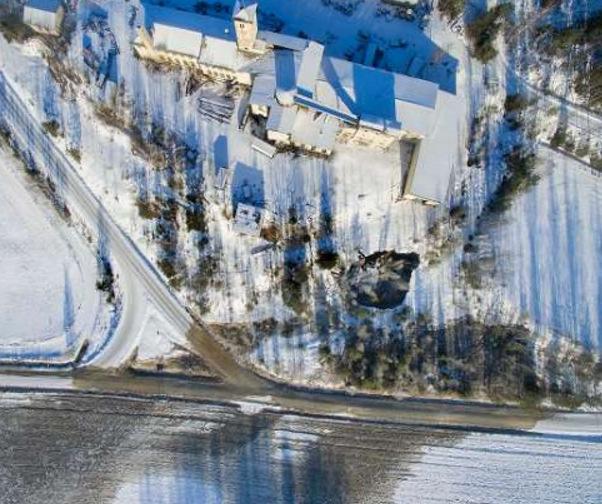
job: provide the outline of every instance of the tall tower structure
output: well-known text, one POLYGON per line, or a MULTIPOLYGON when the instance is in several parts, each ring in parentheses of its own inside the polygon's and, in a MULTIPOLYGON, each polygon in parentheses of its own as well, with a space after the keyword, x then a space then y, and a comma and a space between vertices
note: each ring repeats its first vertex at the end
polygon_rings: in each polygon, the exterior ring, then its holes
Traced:
POLYGON ((250 52, 254 50, 258 32, 257 11, 257 3, 253 3, 247 7, 241 0, 237 0, 234 6, 233 13, 233 20, 235 28, 238 49, 242 51, 250 52))

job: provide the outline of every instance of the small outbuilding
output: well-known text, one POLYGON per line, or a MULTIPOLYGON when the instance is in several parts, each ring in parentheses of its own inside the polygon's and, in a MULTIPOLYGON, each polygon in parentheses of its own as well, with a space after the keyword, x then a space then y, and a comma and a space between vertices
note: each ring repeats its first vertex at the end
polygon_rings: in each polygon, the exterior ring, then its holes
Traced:
POLYGON ((59 36, 64 15, 64 9, 60 0, 29 0, 24 4, 23 17, 23 22, 35 30, 42 33, 46 33, 59 36))

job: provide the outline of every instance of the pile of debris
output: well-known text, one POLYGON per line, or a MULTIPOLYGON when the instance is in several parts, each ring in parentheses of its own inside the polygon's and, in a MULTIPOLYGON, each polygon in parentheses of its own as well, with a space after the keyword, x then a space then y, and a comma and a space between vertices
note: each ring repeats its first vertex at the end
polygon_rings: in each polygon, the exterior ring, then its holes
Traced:
POLYGON ((200 84, 200 91, 197 103, 199 113, 204 117, 216 122, 225 123, 229 123, 235 108, 235 101, 240 92, 238 86, 232 86, 227 83, 222 83, 206 81, 200 84))
POLYGON ((367 256, 360 254, 359 260, 349 268, 345 278, 352 296, 357 303, 363 306, 384 309, 394 308, 402 304, 409 289, 409 285, 413 271, 418 267, 420 261, 417 253, 398 253, 394 251, 380 251, 367 256))

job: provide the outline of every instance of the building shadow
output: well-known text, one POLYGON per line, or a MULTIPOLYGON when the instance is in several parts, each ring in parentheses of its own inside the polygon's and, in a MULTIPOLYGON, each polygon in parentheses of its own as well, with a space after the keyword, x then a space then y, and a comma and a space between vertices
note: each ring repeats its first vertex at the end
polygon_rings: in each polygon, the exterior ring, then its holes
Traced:
POLYGON ((262 171, 254 167, 238 162, 237 162, 233 170, 231 189, 231 201, 234 208, 240 203, 244 203, 258 207, 263 207, 265 203, 265 198, 264 175, 262 171))

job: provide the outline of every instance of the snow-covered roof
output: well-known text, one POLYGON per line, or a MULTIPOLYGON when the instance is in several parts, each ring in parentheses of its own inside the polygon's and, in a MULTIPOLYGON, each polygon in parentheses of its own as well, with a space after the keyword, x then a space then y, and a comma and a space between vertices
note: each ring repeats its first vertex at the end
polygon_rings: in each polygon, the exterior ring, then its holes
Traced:
POLYGON ((251 63, 247 70, 256 75, 274 75, 277 85, 275 94, 279 104, 289 106, 295 103, 330 115, 340 120, 348 122, 362 123, 368 127, 395 132, 407 130, 423 136, 428 136, 432 130, 437 114, 437 100, 439 88, 436 83, 327 56, 319 57, 318 51, 312 54, 314 61, 322 59, 317 77, 312 85, 312 77, 309 72, 311 58, 303 59, 309 47, 303 52, 286 49, 278 49, 251 63), (301 87, 310 88, 312 94, 299 93, 301 87))
POLYGON ((145 5, 146 20, 152 23, 153 43, 155 48, 198 58, 200 63, 234 70, 238 70, 250 62, 250 58, 237 50, 235 29, 231 20, 201 15, 153 5, 145 5))
POLYGON ((248 6, 244 6, 244 2, 237 0, 234 6, 233 11, 235 19, 245 21, 252 22, 256 21, 257 15, 257 3, 254 3, 248 6))
MULTIPOLYGON (((420 79, 397 73, 393 73, 394 77, 394 87, 395 99, 434 109, 436 105, 438 92, 439 88, 438 84, 422 79, 420 79)), ((384 72, 381 70, 373 69, 379 72, 384 72)))
POLYGON ((302 51, 308 46, 308 40, 303 38, 293 36, 269 31, 258 31, 258 38, 275 47, 283 48, 298 51, 302 51))
POLYGON ((269 74, 260 74, 254 79, 249 100, 249 103, 253 105, 270 106, 274 103, 276 84, 274 76, 269 74))
POLYGON ((331 86, 337 98, 337 107, 360 118, 366 124, 381 124, 388 129, 406 129, 424 136, 428 135, 434 121, 439 87, 435 83, 331 57, 323 57, 320 78, 322 82, 316 85, 320 95, 325 96, 333 103, 332 92, 326 89, 331 86))
POLYGON ((342 121, 354 124, 359 122, 358 116, 344 111, 346 107, 338 108, 335 106, 330 106, 318 100, 310 98, 307 98, 301 95, 296 95, 294 100, 296 104, 303 106, 316 112, 326 114, 339 120, 342 121))
POLYGON ((440 203, 446 202, 451 175, 458 155, 458 132, 460 128, 457 112, 458 105, 456 96, 445 92, 439 92, 439 107, 449 113, 444 114, 438 114, 431 134, 420 141, 414 167, 412 168, 404 189, 404 194, 409 194, 422 199, 440 203))
POLYGON ((324 46, 314 41, 310 41, 307 46, 302 52, 301 60, 298 72, 297 81, 297 89, 299 93, 309 97, 313 97, 315 87, 315 83, 319 74, 324 50, 324 46))
POLYGON ((285 105, 292 105, 296 91, 296 69, 295 52, 287 49, 278 49, 274 51, 275 55, 275 68, 276 90, 276 97, 279 103, 285 105))
POLYGON ((57 28, 57 14, 61 5, 60 0, 28 0, 24 6, 23 17, 23 22, 26 24, 47 30, 52 31, 57 28))
POLYGON ((277 149, 273 145, 258 138, 254 137, 252 141, 251 148, 256 151, 270 158, 273 158, 277 152, 277 149))
POLYGON ((309 145, 322 150, 332 151, 335 145, 336 137, 339 127, 339 121, 331 116, 302 108, 295 107, 297 110, 291 136, 294 143, 309 145))
POLYGON ((435 122, 438 114, 435 108, 427 108, 404 100, 396 99, 395 104, 396 116, 398 123, 402 129, 418 133, 425 137, 431 134, 435 122))
POLYGON ((288 135, 292 133, 295 122, 295 118, 297 113, 296 107, 283 107, 277 104, 275 104, 271 107, 266 126, 268 130, 276 131, 283 134, 288 135))
POLYGON ((156 49, 182 54, 197 58, 200 56, 201 47, 203 42, 203 34, 199 31, 195 31, 168 25, 160 22, 153 22, 153 44, 156 49))

